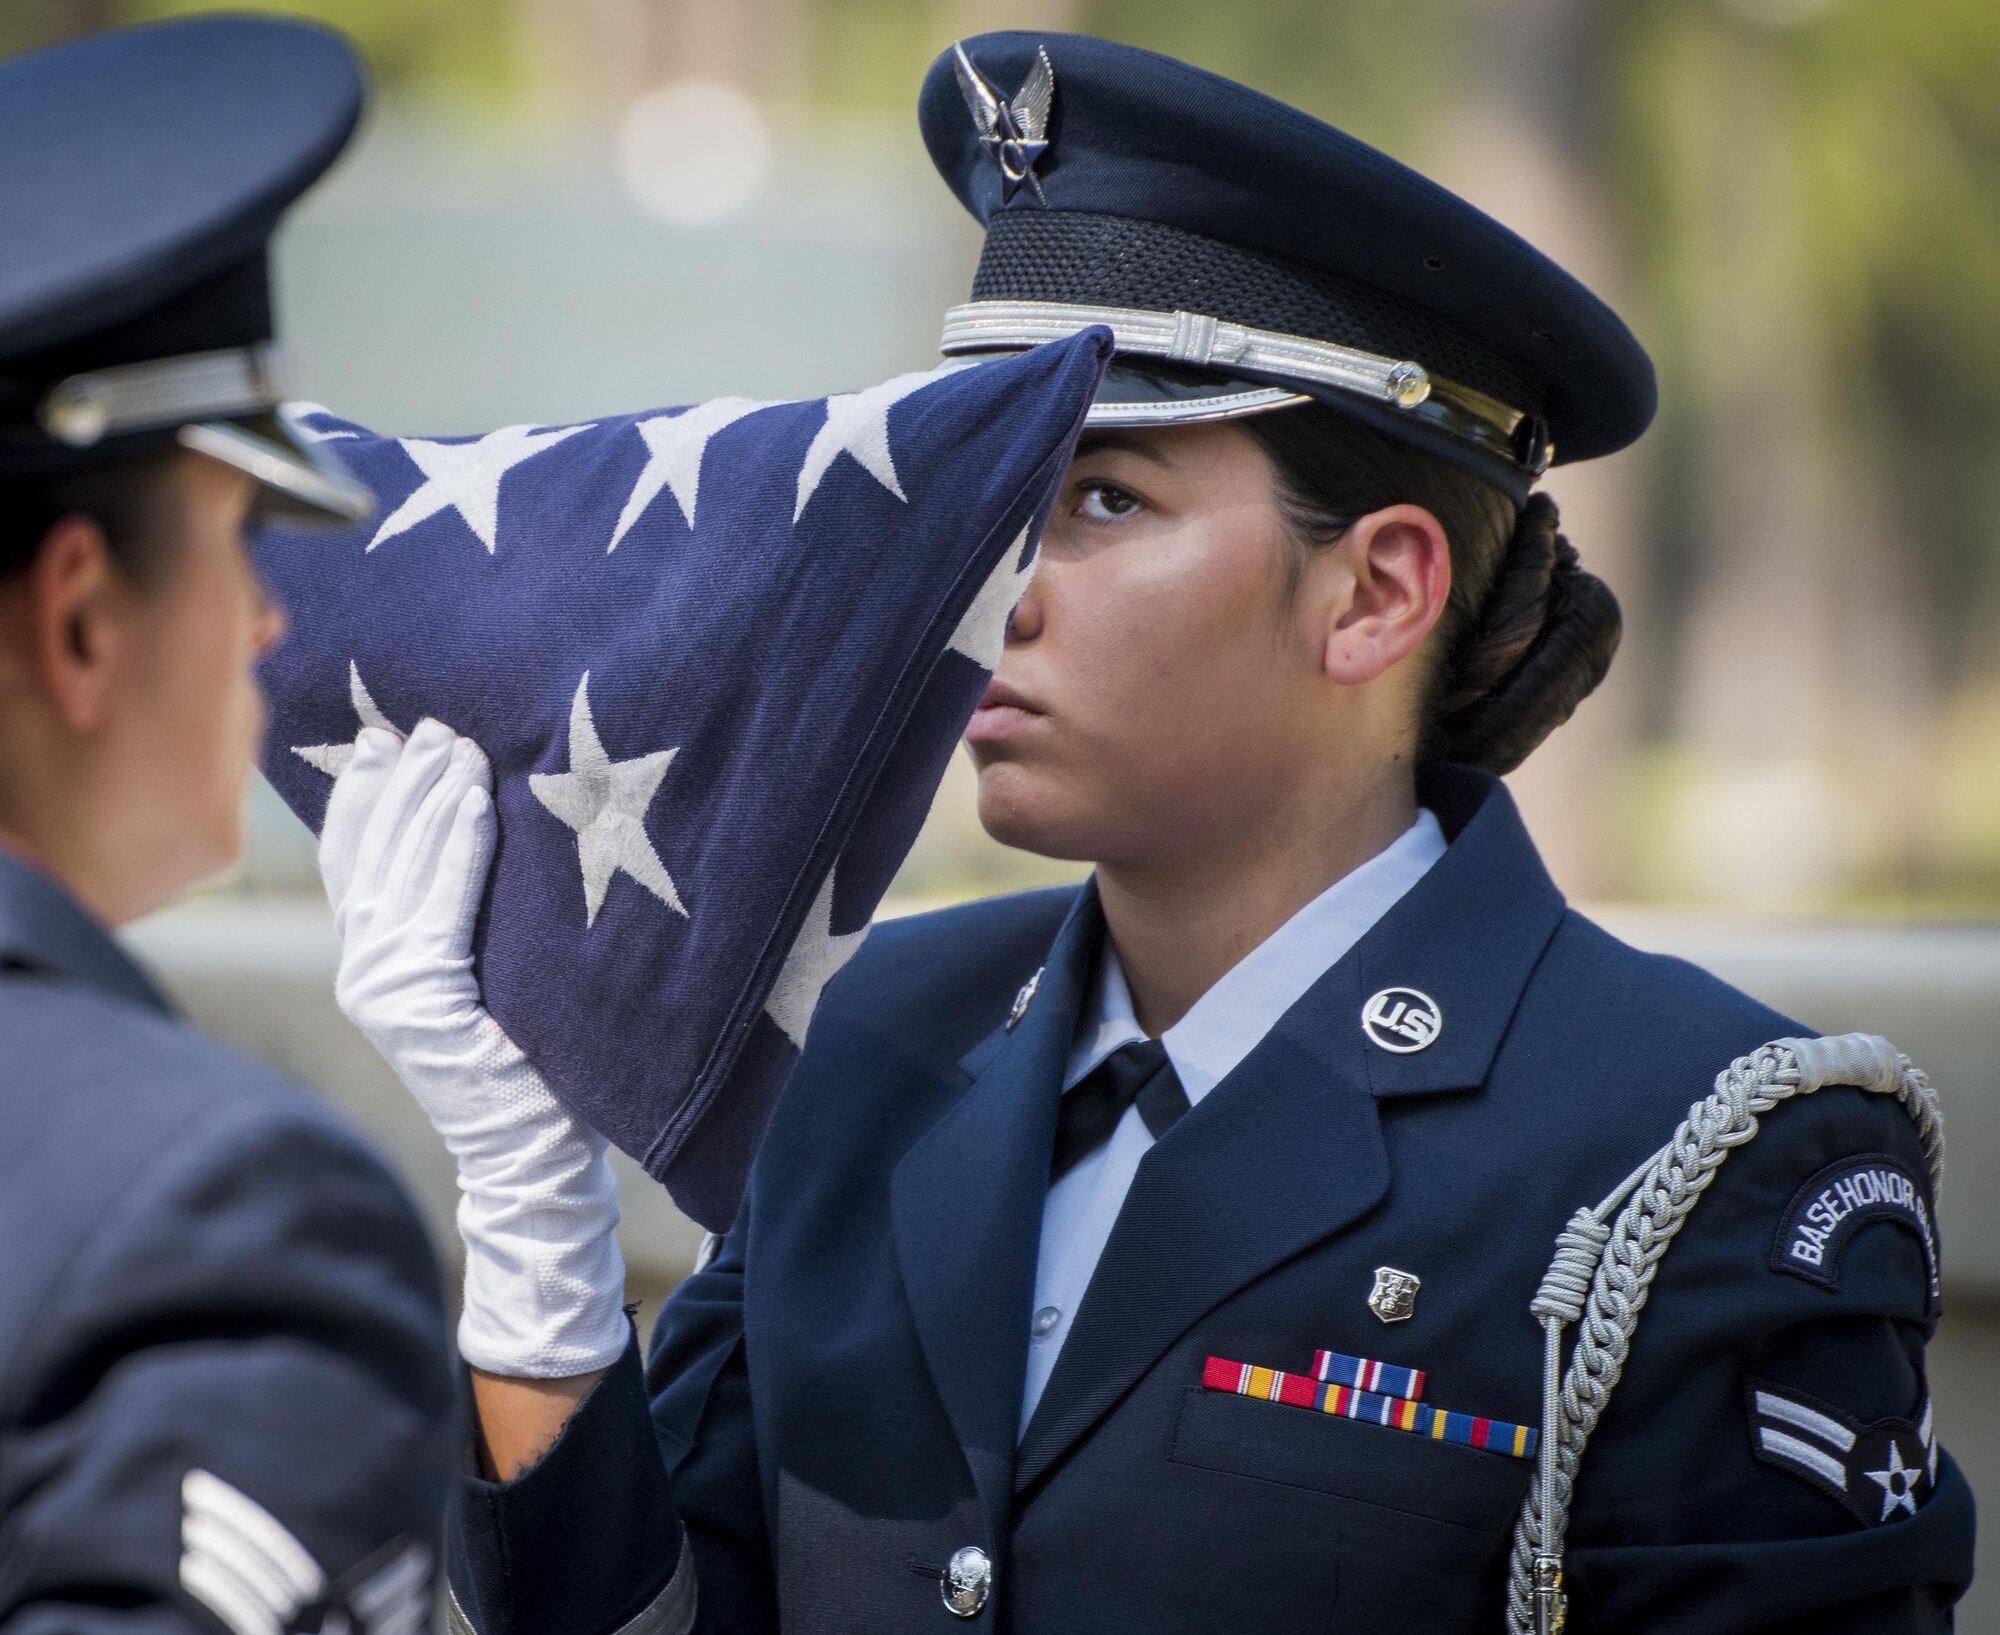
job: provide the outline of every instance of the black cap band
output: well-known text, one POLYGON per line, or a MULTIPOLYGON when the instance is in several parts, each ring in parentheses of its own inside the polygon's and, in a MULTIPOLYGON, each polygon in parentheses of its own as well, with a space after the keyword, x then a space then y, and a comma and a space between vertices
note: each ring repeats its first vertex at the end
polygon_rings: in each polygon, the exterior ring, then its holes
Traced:
POLYGON ((1542 412, 1542 388, 1533 371, 1438 314, 1351 279, 1221 241, 1163 222, 1081 211, 1021 209, 996 213, 990 220, 972 291, 974 301, 1011 300, 1070 303, 1201 313, 1209 317, 1419 362, 1431 371, 1531 415, 1542 412))

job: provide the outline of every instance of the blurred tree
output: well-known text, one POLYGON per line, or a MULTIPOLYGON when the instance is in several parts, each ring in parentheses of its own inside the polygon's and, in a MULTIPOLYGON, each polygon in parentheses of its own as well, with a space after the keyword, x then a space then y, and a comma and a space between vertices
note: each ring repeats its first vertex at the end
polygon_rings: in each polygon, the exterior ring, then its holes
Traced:
POLYGON ((1179 57, 1279 97, 1391 151, 1409 152, 1457 91, 1458 65, 1454 41, 1465 0, 1289 0, 1217 6, 1210 0, 1087 0, 1078 8, 1080 29, 1179 57))
POLYGON ((1615 175, 1651 305, 1664 391, 1653 558, 1682 667, 1652 723, 1683 764, 1679 873, 1667 889, 1802 898, 1855 885, 1923 892, 1980 873, 2000 887, 2000 857, 1943 856, 1932 792, 1952 779, 1942 697, 2000 669, 1994 615, 2000 595, 2000 108, 1989 90, 2000 63, 2000 11, 1987 0, 1922 0, 1888 8, 1844 0, 1647 0, 1622 11, 1615 175))
POLYGON ((57 40, 96 31, 118 20, 117 0, 10 0, 0 8, 0 53, 8 53, 57 40))
MULTIPOLYGON (((356 39, 382 82, 396 88, 420 87, 432 94, 491 101, 512 95, 520 86, 521 67, 515 0, 257 0, 246 8, 307 17, 340 27, 356 39)), ((222 9, 211 0, 6 0, 0 7, 0 50, 97 30, 109 25, 222 9)))

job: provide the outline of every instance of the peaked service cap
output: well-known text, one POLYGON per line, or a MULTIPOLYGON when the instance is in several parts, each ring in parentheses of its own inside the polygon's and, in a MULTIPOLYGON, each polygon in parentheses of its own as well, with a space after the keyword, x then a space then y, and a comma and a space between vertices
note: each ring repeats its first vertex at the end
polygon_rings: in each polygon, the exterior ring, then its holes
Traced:
POLYGON ((283 212, 336 158, 354 130, 364 99, 363 71, 343 38, 318 26, 227 13, 107 31, 0 61, 0 364, 0 478, 58 476, 186 446, 248 472, 288 513, 357 521, 373 501, 327 452, 295 433, 281 414, 266 245, 283 212))
POLYGON ((933 63, 920 92, 920 128, 935 165, 987 233, 970 301, 947 314, 942 350, 954 356, 1036 343, 1093 323, 1113 329, 1120 355, 1092 412, 1092 424, 1159 424, 1238 417, 1318 398, 1467 469, 1521 500, 1550 463, 1602 456, 1632 443, 1650 422, 1657 402, 1653 369, 1642 346, 1613 312, 1552 260, 1461 198, 1348 134, 1245 86, 1150 51, 1085 36, 1001 31, 961 41, 933 63))

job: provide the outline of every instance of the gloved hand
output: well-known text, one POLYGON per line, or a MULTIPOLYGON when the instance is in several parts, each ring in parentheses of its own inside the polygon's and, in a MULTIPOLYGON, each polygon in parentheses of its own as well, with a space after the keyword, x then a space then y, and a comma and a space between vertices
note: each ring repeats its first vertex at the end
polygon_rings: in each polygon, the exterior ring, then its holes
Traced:
POLYGON ((477 744, 428 718, 406 740, 376 727, 361 731, 352 761, 334 785, 321 835, 319 859, 342 947, 335 992, 341 1009, 388 1061, 423 1108, 457 1162, 461 1195, 456 1221, 467 1255, 459 1347, 467 1362, 495 1374, 531 1378, 568 1377, 611 1365, 628 1342, 615 1184, 602 1138, 568 1111, 484 1008, 473 968, 471 939, 497 836, 489 763, 477 744))

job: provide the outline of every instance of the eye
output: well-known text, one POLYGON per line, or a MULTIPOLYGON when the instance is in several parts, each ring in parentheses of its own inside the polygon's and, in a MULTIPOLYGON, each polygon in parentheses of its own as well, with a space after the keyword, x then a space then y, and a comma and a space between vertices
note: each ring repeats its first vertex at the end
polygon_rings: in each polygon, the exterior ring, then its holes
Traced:
POLYGON ((1080 483, 1074 514, 1086 520, 1098 522, 1113 522, 1137 513, 1144 508, 1143 502, 1127 490, 1113 483, 1098 478, 1080 483))

